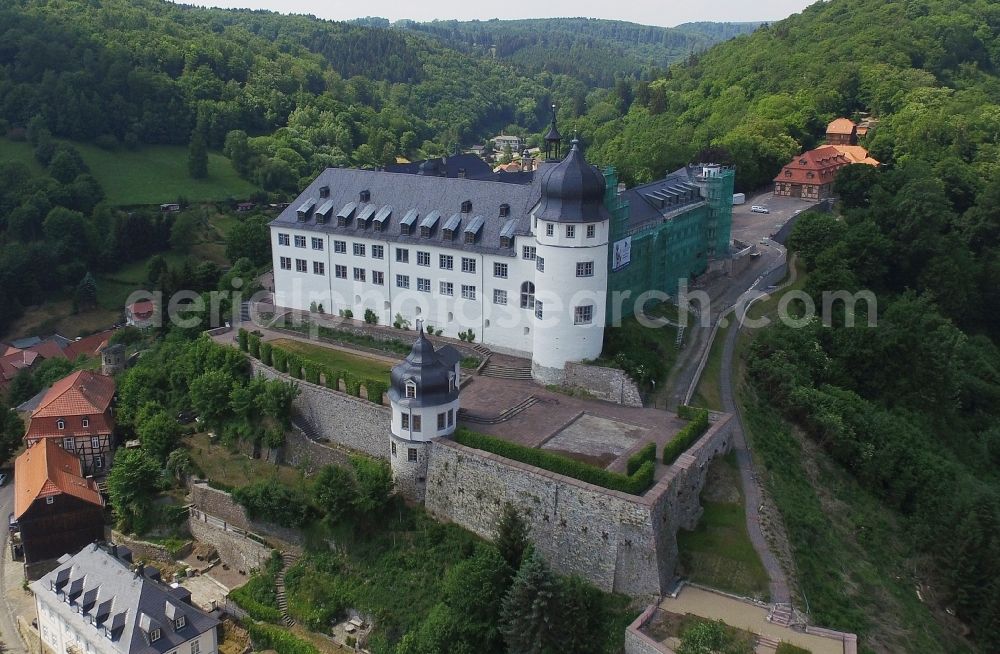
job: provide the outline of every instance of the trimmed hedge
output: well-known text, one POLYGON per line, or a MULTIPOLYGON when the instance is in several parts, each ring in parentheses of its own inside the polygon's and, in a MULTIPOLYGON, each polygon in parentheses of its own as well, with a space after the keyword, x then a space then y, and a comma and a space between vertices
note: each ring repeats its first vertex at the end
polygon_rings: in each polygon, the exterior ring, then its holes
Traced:
POLYGON ((272 366, 280 372, 287 373, 287 353, 279 347, 273 347, 271 352, 272 360, 272 366))
POLYGON ((383 398, 383 394, 387 392, 388 388, 388 384, 380 381, 368 379, 364 383, 369 401, 378 404, 382 404, 383 398))
POLYGON ((671 464, 707 431, 709 426, 708 413, 707 409, 693 409, 696 413, 689 423, 683 428, 678 433, 674 438, 664 446, 663 455, 663 463, 667 465, 671 464))
POLYGON ((273 347, 270 343, 262 342, 260 346, 260 359, 263 364, 269 366, 273 366, 273 362, 272 353, 273 347))
POLYGON ((261 347, 261 338, 255 334, 250 334, 248 337, 248 351, 255 359, 260 359, 261 355, 260 349, 261 347))
POLYGON ((305 380, 311 383, 319 385, 320 383, 320 368, 316 363, 306 360, 303 365, 305 380))
POLYGON ((248 629, 256 651, 268 649, 273 649, 279 654, 320 654, 318 649, 307 641, 294 635, 285 629, 261 623, 250 623, 248 629))
POLYGON ((461 427, 454 433, 454 440, 462 445, 485 451, 612 490, 619 491, 634 495, 641 495, 652 485, 655 467, 654 461, 646 461, 630 476, 612 472, 565 457, 547 452, 539 449, 531 448, 466 429, 461 427))
POLYGON ((697 417, 697 416, 702 409, 686 405, 678 405, 677 414, 680 419, 691 420, 697 417))
POLYGON ((631 476, 647 461, 656 462, 656 442, 649 442, 627 460, 627 474, 631 476))
POLYGON ((248 333, 246 329, 240 328, 238 332, 238 339, 239 349, 244 352, 249 352, 248 339, 248 333))
POLYGON ((297 355, 286 353, 288 372, 294 379, 303 379, 303 360, 297 355))

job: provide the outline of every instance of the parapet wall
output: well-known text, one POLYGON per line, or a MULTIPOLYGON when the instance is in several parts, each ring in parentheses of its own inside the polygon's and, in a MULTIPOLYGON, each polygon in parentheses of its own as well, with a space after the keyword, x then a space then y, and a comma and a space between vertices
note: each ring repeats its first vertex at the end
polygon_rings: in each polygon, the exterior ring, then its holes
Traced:
POLYGON ((598 399, 632 407, 643 407, 641 395, 634 381, 622 370, 612 368, 569 362, 565 366, 565 372, 564 385, 585 390, 598 399))
POLYGON ((300 392, 293 405, 294 410, 318 431, 321 436, 353 450, 383 459, 389 459, 389 439, 391 416, 390 408, 302 380, 296 379, 287 374, 279 372, 250 357, 252 368, 255 374, 271 379, 278 379, 296 384, 300 392))

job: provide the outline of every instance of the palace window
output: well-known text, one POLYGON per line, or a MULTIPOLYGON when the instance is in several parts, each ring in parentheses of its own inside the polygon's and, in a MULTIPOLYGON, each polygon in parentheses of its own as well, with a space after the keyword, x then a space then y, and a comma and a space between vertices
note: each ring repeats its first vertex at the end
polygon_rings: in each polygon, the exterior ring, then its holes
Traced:
POLYGON ((474 300, 476 299, 476 287, 472 285, 462 285, 461 291, 463 299, 474 300))
POLYGON ((412 425, 411 428, 411 432, 421 432, 421 417, 418 413, 418 415, 413 415, 411 421, 412 425))
POLYGON ((297 235, 294 237, 295 247, 300 248, 306 248, 306 236, 297 235))
POLYGON ((365 282, 366 280, 366 270, 363 268, 354 268, 353 271, 354 281, 365 282))
POLYGON ((312 237, 311 240, 311 247, 313 250, 322 251, 324 248, 324 243, 322 238, 312 237))
POLYGON ((356 256, 366 256, 366 245, 363 243, 353 243, 353 254, 356 256))
POLYGON ((493 303, 500 305, 507 305, 507 291, 505 290, 495 289, 493 293, 493 303))
POLYGON ((472 258, 462 257, 462 272, 469 273, 476 273, 476 260, 472 258))
POLYGON ((596 235, 596 229, 595 225, 591 224, 586 226, 586 238, 594 238, 596 235))
POLYGON ((343 265, 335 265, 335 277, 341 279, 347 279, 347 266, 343 265))
POLYGON ((522 284, 520 290, 520 306, 524 309, 532 309, 535 305, 535 287, 533 283, 527 281, 522 284))
POLYGON ((522 258, 526 260, 535 260, 536 256, 536 247, 532 246, 522 246, 522 258))
POLYGON ((307 272, 307 261, 303 259, 296 259, 296 271, 304 273, 307 272))
POLYGON ((278 244, 282 246, 290 246, 290 238, 289 234, 285 233, 278 233, 278 244))
POLYGON ((540 301, 535 301, 535 315, 536 319, 543 319, 543 303, 540 301))
POLYGON ((155 642, 160 639, 162 634, 160 628, 155 628, 150 631, 149 636, 150 642, 155 642))
POLYGON ((446 270, 453 270, 454 266, 454 257, 451 255, 445 255, 441 254, 443 255, 439 255, 439 268, 446 270))
POLYGON ((446 428, 447 412, 442 412, 437 414, 437 427, 439 431, 446 428))
POLYGON ((453 283, 447 282, 442 281, 439 288, 440 294, 446 296, 453 296, 454 294, 453 283))
POLYGON ((377 259, 384 259, 384 246, 380 245, 372 245, 371 251, 372 253, 372 258, 377 259))
POLYGON ((569 238, 575 238, 575 225, 567 225, 566 228, 566 237, 569 238))
POLYGON ((396 248, 396 262, 401 263, 408 263, 409 259, 409 253, 408 249, 402 248, 396 248))
POLYGON ((578 306, 574 308, 574 324, 578 325, 591 324, 593 317, 593 305, 587 305, 585 306, 578 306))
POLYGON ((384 273, 381 271, 376 271, 372 270, 372 283, 376 285, 384 285, 384 273))
POLYGON ((430 253, 425 251, 417 251, 417 265, 424 266, 430 266, 430 253))
POLYGON ((546 236, 550 237, 554 236, 554 224, 552 223, 547 223, 546 226, 546 236))
POLYGON ((540 272, 544 272, 544 267, 545 263, 543 257, 537 257, 536 260, 536 270, 540 272))
POLYGON ((414 448, 408 448, 408 462, 417 462, 417 450, 414 448))
POLYGON ((281 269, 286 270, 291 270, 292 266, 292 261, 290 257, 286 257, 282 256, 280 259, 280 265, 281 269))
POLYGON ((409 276, 405 275, 398 274, 396 277, 396 286, 399 288, 409 289, 410 285, 409 276))
POLYGON ((423 292, 429 293, 431 290, 431 280, 426 278, 417 278, 417 290, 423 292))
POLYGON ((578 262, 576 265, 576 277, 592 277, 594 273, 594 262, 591 261, 587 262, 578 262))
POLYGON ((324 262, 313 262, 313 273, 317 275, 325 275, 325 266, 324 262))
MULTIPOLYGON (((175 621, 175 629, 178 630, 182 628, 186 625, 186 616, 180 614, 175 621)), ((195 641, 192 645, 192 654, 199 654, 196 650, 196 645, 198 645, 199 641, 195 641)))
POLYGON ((504 263, 495 262, 493 267, 494 269, 493 276, 499 278, 508 278, 508 264, 504 263))
POLYGON ((397 450, 395 442, 391 442, 391 454, 394 458, 397 454, 397 450))
POLYGON ((341 254, 346 254, 346 241, 336 240, 334 242, 334 252, 341 254))

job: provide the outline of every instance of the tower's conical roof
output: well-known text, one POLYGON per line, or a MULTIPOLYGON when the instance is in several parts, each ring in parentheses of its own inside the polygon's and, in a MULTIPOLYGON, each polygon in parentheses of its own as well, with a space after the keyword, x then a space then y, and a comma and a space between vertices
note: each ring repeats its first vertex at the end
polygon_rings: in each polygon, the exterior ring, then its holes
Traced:
POLYGON ((594 222, 608 219, 609 215, 604 205, 605 181, 601 172, 587 162, 575 138, 569 153, 559 164, 551 165, 542 173, 541 186, 541 201, 535 216, 540 219, 563 222, 594 222))

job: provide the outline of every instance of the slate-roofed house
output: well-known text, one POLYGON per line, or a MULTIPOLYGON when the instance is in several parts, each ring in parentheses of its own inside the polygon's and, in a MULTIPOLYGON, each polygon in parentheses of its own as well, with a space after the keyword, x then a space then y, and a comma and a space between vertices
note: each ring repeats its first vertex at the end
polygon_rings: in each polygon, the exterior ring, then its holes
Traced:
POLYGON ((134 568, 98 544, 86 546, 74 555, 61 558, 58 567, 30 585, 35 597, 41 639, 53 652, 74 654, 216 654, 218 647, 217 629, 220 621, 190 604, 190 594, 183 588, 171 588, 145 575, 141 568, 134 568))
POLYGON ((103 538, 104 531, 103 500, 95 482, 85 478, 80 460, 75 454, 65 451, 51 439, 41 439, 15 459, 15 499, 14 516, 18 525, 26 565, 57 558, 103 538))
MULTIPOLYGON (((627 200, 618 195, 617 180, 612 170, 601 171, 589 163, 576 140, 564 158, 560 159, 560 138, 554 124, 546 136, 546 161, 528 171, 495 173, 470 154, 402 165, 379 171, 335 168, 323 171, 271 224, 275 306, 304 311, 315 303, 332 313, 350 310, 355 317, 373 313, 381 324, 392 324, 398 314, 411 322, 421 318, 447 336, 472 333, 475 339, 497 351, 532 359, 534 378, 554 384, 560 380, 566 362, 594 358, 601 352, 608 305, 611 249, 622 250, 632 236, 627 200)), ((637 196, 636 219, 677 222, 682 214, 691 220, 665 237, 690 239, 683 256, 671 258, 672 268, 636 261, 630 285, 673 293, 679 280, 704 272, 706 259, 728 255, 729 219, 720 212, 731 211, 731 194, 717 193, 719 210, 708 211, 709 188, 683 170, 647 192, 650 200, 637 196)), ((661 256, 669 248, 661 238, 648 256, 661 256)))
POLYGON ((115 393, 115 383, 113 378, 88 371, 77 371, 53 384, 32 413, 25 438, 29 446, 40 439, 54 440, 63 448, 80 456, 86 475, 101 475, 110 467, 113 454, 114 421, 112 403, 115 393))

